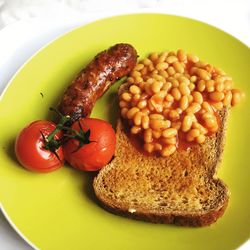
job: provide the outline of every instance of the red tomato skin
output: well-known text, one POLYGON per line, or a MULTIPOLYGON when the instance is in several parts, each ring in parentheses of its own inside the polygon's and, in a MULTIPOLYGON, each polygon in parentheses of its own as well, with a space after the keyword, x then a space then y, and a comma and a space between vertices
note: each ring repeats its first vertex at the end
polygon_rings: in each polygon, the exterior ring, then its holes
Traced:
MULTIPOLYGON (((50 134, 54 130, 56 126, 53 122, 47 121, 38 120, 33 122, 24 128, 19 134, 16 139, 15 146, 15 150, 16 156, 21 165, 27 169, 36 172, 44 172, 44 173, 53 171, 59 168, 63 165, 64 160, 62 146, 56 151, 60 159, 60 161, 56 156, 56 155, 48 150, 44 149, 44 144, 41 132, 46 136, 50 134)), ((60 132, 56 134, 55 139, 59 139, 63 134, 60 132)))
MULTIPOLYGON (((106 121, 94 118, 87 118, 83 119, 80 119, 81 126, 85 132, 90 129, 90 138, 91 143, 83 145, 80 149, 76 150, 79 144, 77 140, 73 139, 69 140, 63 147, 63 150, 66 161, 72 166, 78 169, 88 171, 97 171, 110 162, 115 152, 116 138, 115 132, 111 125, 106 121)), ((72 129, 79 131, 79 126, 77 121, 72 125, 72 129)))

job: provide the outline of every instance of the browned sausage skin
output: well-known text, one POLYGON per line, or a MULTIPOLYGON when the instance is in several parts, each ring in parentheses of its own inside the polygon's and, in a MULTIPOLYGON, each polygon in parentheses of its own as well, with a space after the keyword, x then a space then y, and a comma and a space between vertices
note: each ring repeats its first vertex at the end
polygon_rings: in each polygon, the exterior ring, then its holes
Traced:
POLYGON ((59 109, 63 115, 69 115, 71 118, 71 122, 75 121, 81 117, 85 117, 89 116, 95 103, 97 99, 101 97, 110 86, 116 81, 122 77, 126 75, 135 67, 137 58, 137 52, 131 45, 122 43, 121 44, 117 44, 95 56, 95 57, 77 76, 73 81, 64 94, 62 99, 59 105, 59 109))

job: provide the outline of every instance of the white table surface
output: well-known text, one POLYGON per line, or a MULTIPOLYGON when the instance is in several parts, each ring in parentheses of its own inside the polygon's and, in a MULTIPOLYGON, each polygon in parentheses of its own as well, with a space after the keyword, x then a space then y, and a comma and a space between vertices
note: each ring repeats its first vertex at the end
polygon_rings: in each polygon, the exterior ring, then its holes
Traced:
MULTIPOLYGON (((32 18, 22 18, 21 20, 13 22, 0 31, 0 93, 3 91, 4 87, 13 75, 23 63, 39 49, 59 35, 73 28, 99 18, 116 14, 129 12, 127 10, 123 11, 119 10, 112 12, 87 12, 81 17, 71 17, 66 20, 58 17, 52 21, 51 17, 43 18, 44 17, 32 18)), ((250 17, 249 6, 246 1, 221 1, 228 3, 232 7, 223 12, 219 9, 224 5, 217 4, 218 9, 217 11, 211 3, 213 0, 206 4, 199 4, 194 8, 189 8, 197 0, 185 2, 176 0, 175 4, 164 5, 164 9, 159 10, 159 8, 149 9, 138 9, 132 12, 162 12, 190 17, 209 23, 228 32, 236 37, 249 46, 250 44, 250 17), (237 9, 235 3, 239 3, 237 9)), ((15 231, 10 225, 0 211, 0 250, 27 250, 32 249, 15 231)), ((250 242, 244 245, 239 249, 250 249, 250 242)), ((161 3, 162 1, 156 1, 161 3)))

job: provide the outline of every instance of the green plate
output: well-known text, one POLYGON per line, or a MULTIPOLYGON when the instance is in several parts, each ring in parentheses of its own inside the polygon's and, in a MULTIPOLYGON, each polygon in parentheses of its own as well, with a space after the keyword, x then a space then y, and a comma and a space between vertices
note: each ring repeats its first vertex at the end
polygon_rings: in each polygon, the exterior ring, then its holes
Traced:
MULTIPOLYGON (((250 197, 249 193, 250 119, 249 104, 250 89, 249 85, 250 53, 249 48, 231 36, 209 25, 186 18, 159 14, 134 14, 104 19, 76 29, 59 38, 40 51, 19 70, 12 80, 1 98, 0 107, 1 122, 0 127, 1 134, 0 141, 0 199, 2 208, 19 231, 36 246, 41 249, 125 249, 232 249, 242 245, 250 236, 250 197), (231 197, 229 205, 223 217, 211 226, 202 228, 188 228, 169 225, 152 224, 128 219, 111 214, 102 209, 96 202, 91 185, 93 174, 80 172, 66 166, 58 171, 48 174, 37 174, 27 171, 20 166, 16 160, 13 148, 15 138, 19 130, 23 128, 27 123, 37 119, 46 119, 50 116, 48 109, 52 106, 56 106, 65 88, 78 72, 99 52, 118 42, 132 43, 142 58, 151 51, 174 50, 181 48, 196 54, 202 59, 225 70, 234 80, 236 87, 245 91, 247 96, 246 101, 232 110, 229 121, 227 135, 227 141, 219 175, 228 185, 231 192, 231 197)), ((115 84, 96 105, 92 116, 114 121, 117 108, 115 96, 118 84, 115 84)))

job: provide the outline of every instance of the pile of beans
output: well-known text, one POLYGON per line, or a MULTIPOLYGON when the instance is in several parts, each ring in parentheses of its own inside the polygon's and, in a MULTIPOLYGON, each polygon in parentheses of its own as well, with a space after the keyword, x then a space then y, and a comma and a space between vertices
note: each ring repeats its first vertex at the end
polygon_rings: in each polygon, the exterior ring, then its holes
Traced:
POLYGON ((165 157, 171 155, 176 151, 180 138, 188 142, 204 143, 207 136, 217 132, 219 127, 219 117, 216 112, 226 107, 233 106, 240 102, 244 95, 241 91, 233 88, 232 78, 228 76, 221 70, 207 63, 200 61, 198 57, 187 53, 181 49, 176 52, 175 51, 159 53, 153 53, 136 65, 127 80, 128 88, 119 95, 119 105, 121 109, 121 116, 129 120, 130 130, 131 134, 137 135, 142 137, 144 142, 144 150, 149 153, 158 152, 165 157))

